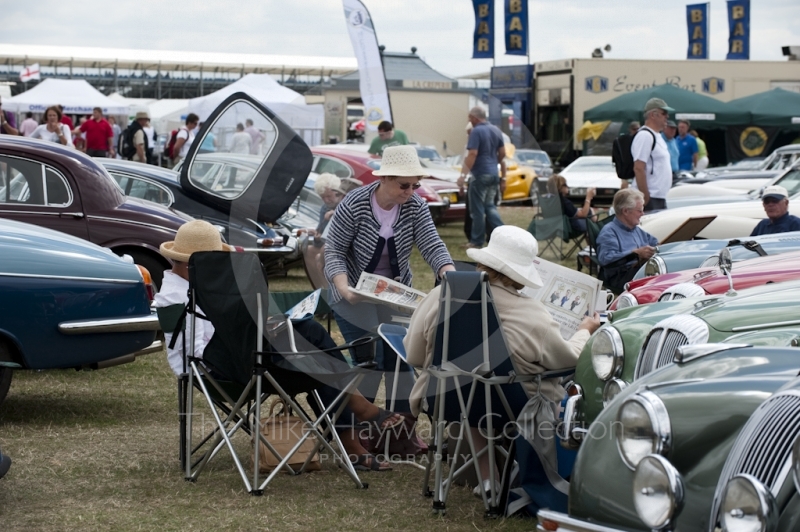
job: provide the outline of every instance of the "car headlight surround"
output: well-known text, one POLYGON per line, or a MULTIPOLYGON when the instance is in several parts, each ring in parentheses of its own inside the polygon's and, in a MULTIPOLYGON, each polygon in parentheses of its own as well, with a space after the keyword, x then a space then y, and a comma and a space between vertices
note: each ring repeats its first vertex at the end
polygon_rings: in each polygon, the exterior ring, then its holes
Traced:
POLYGON ((663 274, 668 273, 668 269, 664 260, 660 256, 656 255, 648 260, 645 265, 645 271, 644 275, 647 277, 650 276, 654 276, 663 274))
POLYGON ((620 456, 626 466, 633 470, 644 457, 650 454, 666 455, 670 450, 672 443, 671 424, 666 406, 656 394, 650 391, 642 391, 628 398, 622 403, 617 414, 616 433, 617 445, 620 456))
POLYGON ((779 512, 776 501, 768 489, 752 475, 741 474, 733 477, 727 484, 723 495, 719 513, 719 521, 725 531, 732 532, 758 532, 772 530, 776 530, 779 517, 779 512))
POLYGON ((593 340, 591 351, 591 356, 592 366, 598 378, 604 382, 611 378, 620 375, 624 362, 624 348, 621 336, 615 327, 605 327, 598 331, 593 340))
POLYGON ((606 382, 603 392, 603 406, 605 407, 623 390, 627 387, 627 383, 620 379, 616 378, 612 378, 606 382))
POLYGON ((633 496, 634 506, 639 517, 645 525, 654 530, 660 530, 671 527, 682 508, 684 500, 684 487, 682 477, 670 462, 663 457, 655 454, 651 454, 644 457, 636 467, 633 479, 633 496))
POLYGON ((623 292, 617 299, 616 307, 618 311, 619 310, 630 307, 639 306, 638 301, 634 294, 630 292, 623 292))

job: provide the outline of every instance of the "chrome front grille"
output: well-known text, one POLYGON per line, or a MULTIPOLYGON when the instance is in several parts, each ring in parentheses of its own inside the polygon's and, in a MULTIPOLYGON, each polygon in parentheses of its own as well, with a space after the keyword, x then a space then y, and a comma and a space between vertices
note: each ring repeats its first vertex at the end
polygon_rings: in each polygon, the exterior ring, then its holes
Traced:
POLYGON ((757 408, 741 431, 735 442, 724 466, 718 483, 712 510, 712 525, 717 522, 720 501, 725 488, 732 477, 741 474, 748 474, 759 480, 773 495, 777 494, 790 472, 792 447, 800 432, 800 393, 796 390, 788 390, 777 394, 768 399, 757 408))
POLYGON ((676 315, 665 319, 655 325, 649 334, 642 347, 634 372, 634 381, 661 367, 671 364, 674 360, 678 348, 684 345, 706 343, 708 339, 708 328, 704 321, 692 315, 676 315))

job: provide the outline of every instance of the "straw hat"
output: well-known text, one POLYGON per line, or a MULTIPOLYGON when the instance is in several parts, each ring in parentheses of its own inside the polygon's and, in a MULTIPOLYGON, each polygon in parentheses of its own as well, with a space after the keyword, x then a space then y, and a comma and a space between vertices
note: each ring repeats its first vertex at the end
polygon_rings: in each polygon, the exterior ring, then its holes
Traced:
POLYGON ((504 225, 497 228, 492 232, 488 246, 481 249, 467 249, 467 254, 471 259, 496 271, 525 286, 533 288, 541 288, 543 283, 533 263, 538 253, 538 243, 531 233, 516 226, 504 225))
POLYGON ((378 176, 415 177, 424 177, 428 175, 421 165, 415 147, 410 145, 402 145, 388 147, 384 149, 380 169, 372 172, 373 175, 378 176))
POLYGON ((135 120, 144 119, 149 119, 148 112, 144 111, 138 111, 135 116, 135 120))
POLYGON ((222 242, 219 231, 207 221, 195 220, 184 224, 178 229, 175 240, 162 243, 160 247, 161 254, 170 259, 181 262, 188 262, 192 253, 203 251, 232 251, 231 247, 222 242))

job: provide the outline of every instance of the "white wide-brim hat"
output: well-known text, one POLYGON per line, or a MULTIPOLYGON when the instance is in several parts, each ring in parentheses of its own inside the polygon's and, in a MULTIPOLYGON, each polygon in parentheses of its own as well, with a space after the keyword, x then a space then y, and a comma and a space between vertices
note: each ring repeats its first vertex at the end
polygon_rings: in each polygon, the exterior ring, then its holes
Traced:
POLYGON ((467 255, 473 260, 496 271, 525 286, 533 288, 540 288, 544 285, 533 262, 538 253, 538 243, 531 233, 516 226, 504 225, 493 230, 488 246, 481 249, 467 249, 467 255))
POLYGON ((222 242, 218 229, 206 221, 194 220, 184 224, 178 229, 175 240, 162 243, 160 247, 161 254, 170 259, 181 262, 188 262, 192 253, 204 251, 232 251, 231 247, 222 242))
POLYGON ((372 175, 379 176, 414 177, 426 177, 429 175, 421 165, 419 159, 416 149, 412 145, 388 146, 383 152, 380 170, 372 171, 372 175))

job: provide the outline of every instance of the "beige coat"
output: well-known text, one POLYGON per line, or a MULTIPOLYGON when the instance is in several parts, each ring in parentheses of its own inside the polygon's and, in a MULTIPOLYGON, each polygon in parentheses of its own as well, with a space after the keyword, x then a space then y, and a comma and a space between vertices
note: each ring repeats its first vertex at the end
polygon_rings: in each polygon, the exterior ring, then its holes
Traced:
MULTIPOLYGON (((518 372, 524 374, 537 374, 545 371, 574 367, 580 353, 590 336, 588 330, 579 330, 568 341, 562 338, 558 326, 542 303, 499 284, 491 284, 492 293, 513 362, 518 372)), ((436 287, 426 297, 414 312, 404 343, 409 364, 416 367, 426 368, 432 364, 435 337, 439 311, 440 287, 436 287)), ((416 417, 420 412, 420 404, 428 386, 429 375, 424 369, 412 390, 410 400, 412 412, 416 417)), ((561 402, 565 392, 554 378, 541 382, 541 393, 550 400, 561 402)), ((527 393, 531 396, 537 393, 537 383, 523 383, 527 393)))

